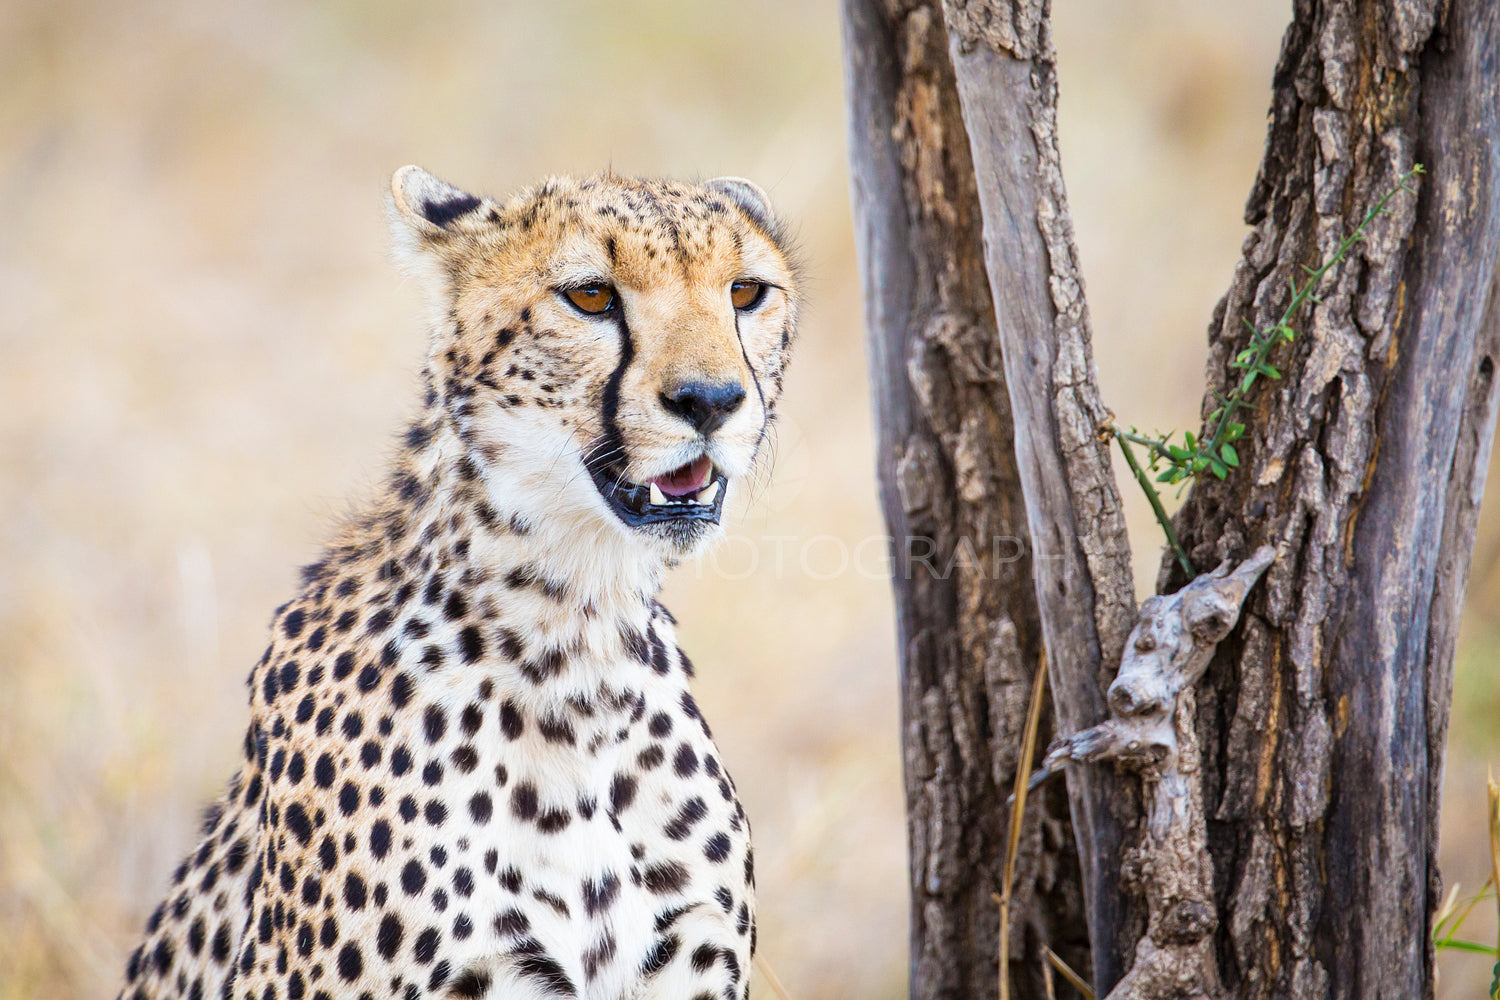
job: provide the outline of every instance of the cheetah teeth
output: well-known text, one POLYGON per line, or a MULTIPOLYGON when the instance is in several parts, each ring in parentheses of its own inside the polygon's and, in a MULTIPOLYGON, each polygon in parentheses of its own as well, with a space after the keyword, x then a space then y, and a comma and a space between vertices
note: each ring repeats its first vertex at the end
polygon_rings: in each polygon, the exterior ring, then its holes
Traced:
POLYGON ((709 485, 692 494, 668 498, 656 483, 652 482, 649 487, 649 503, 654 506, 693 504, 706 505, 714 503, 717 498, 721 484, 720 479, 714 479, 709 485))

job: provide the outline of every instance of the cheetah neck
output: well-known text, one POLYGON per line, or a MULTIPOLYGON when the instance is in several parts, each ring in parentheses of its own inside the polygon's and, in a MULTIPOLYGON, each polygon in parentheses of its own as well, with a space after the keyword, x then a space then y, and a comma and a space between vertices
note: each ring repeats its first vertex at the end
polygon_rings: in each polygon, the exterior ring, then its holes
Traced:
POLYGON ((327 564, 356 560, 374 567, 374 576, 389 585, 395 604, 436 596, 437 587, 461 583, 474 600, 493 602, 509 620, 525 620, 550 641, 567 642, 570 636, 592 631, 598 621, 631 621, 648 617, 661 587, 666 560, 593 511, 557 501, 555 487, 536 485, 549 471, 523 452, 477 448, 449 423, 421 436, 420 446, 403 451, 383 493, 365 516, 355 519, 324 562, 308 569, 319 574, 327 564))

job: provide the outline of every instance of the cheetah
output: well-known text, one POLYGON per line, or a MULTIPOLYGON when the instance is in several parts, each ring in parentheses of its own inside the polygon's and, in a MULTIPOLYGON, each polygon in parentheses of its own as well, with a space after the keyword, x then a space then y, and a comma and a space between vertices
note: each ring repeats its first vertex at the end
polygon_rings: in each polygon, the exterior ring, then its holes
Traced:
POLYGON ((798 271, 784 230, 760 187, 733 177, 693 184, 602 175, 550 179, 503 203, 466 193, 413 166, 395 173, 389 207, 400 255, 434 304, 422 407, 404 435, 385 486, 301 575, 301 591, 273 615, 270 644, 250 675, 250 716, 240 768, 202 822, 200 844, 178 869, 128 961, 121 999, 226 997, 247 1000, 422 998, 743 1000, 755 945, 753 865, 747 817, 688 687, 694 666, 674 641, 675 618, 657 600, 665 569, 704 550, 718 535, 727 489, 749 473, 772 419, 798 314, 798 271))

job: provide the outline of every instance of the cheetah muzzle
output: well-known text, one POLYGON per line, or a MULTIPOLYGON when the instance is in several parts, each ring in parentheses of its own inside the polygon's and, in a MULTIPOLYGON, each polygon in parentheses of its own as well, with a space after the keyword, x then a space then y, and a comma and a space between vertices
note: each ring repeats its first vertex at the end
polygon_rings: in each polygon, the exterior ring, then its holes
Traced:
POLYGON ((732 177, 695 184, 613 177, 554 178, 503 203, 468 194, 410 166, 394 175, 390 207, 400 253, 434 305, 422 406, 406 432, 384 488, 349 520, 272 620, 270 642, 250 678, 250 716, 240 765, 128 961, 122 1000, 291 1000, 465 998, 500 1000, 746 1000, 755 942, 754 875, 748 820, 689 687, 694 665, 676 643, 673 617, 657 600, 665 569, 716 538, 727 494, 752 468, 773 419, 797 312, 797 273, 784 235, 761 189, 732 177))

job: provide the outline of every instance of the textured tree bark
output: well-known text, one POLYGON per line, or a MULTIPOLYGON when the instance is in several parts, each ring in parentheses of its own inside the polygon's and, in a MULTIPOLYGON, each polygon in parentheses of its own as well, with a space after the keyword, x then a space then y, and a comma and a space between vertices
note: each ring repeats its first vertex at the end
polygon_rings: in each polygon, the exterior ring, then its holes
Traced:
MULTIPOLYGON (((1176 524, 1200 570, 1269 543, 1279 555, 1196 690, 1208 851, 1213 859, 1214 949, 1225 995, 1240 998, 1405 998, 1432 995, 1428 917, 1438 898, 1436 824, 1453 650, 1500 393, 1493 374, 1500 338, 1500 7, 1491 0, 1298 0, 1275 76, 1266 155, 1248 205, 1244 257, 1211 325, 1205 417, 1238 376, 1228 363, 1288 302, 1288 283, 1325 259, 1366 210, 1417 161, 1428 167, 1420 198, 1399 197, 1296 322, 1299 338, 1272 358, 1286 377, 1257 387, 1232 476, 1196 485, 1176 524)), ((897 537, 923 536, 944 553, 974 530, 1030 532, 1035 603, 1021 604, 1022 580, 992 591, 940 573, 898 573, 914 879, 913 996, 986 995, 970 974, 983 935, 951 932, 980 905, 955 891, 970 855, 950 845, 982 826, 992 850, 999 836, 976 789, 976 662, 1033 664, 1038 633, 1046 639, 1060 735, 1073 734, 1104 719, 1104 691, 1134 618, 1123 522, 1099 427, 1109 414, 1099 401, 1056 146, 1056 86, 1046 0, 945 0, 941 18, 930 4, 845 0, 856 205, 882 434, 881 469, 886 511, 897 537), (976 660, 987 633, 1019 655, 976 660), (983 448, 1007 432, 1015 435, 1015 461, 983 448)), ((1122 878, 1139 802, 1105 770, 1071 768, 1068 784, 1099 994, 1118 981, 1142 928, 1143 903, 1122 878)), ((994 756, 1019 725, 1019 710, 984 735, 994 756)), ((1187 582, 1169 557, 1158 581, 1164 594, 1187 582)), ((1023 668, 992 667, 1018 701, 1023 668)))
MULTIPOLYGON (((1015 445, 1030 531, 1036 541, 1035 584, 1061 733, 1074 733, 1100 722, 1106 715, 1104 696, 1136 616, 1127 534, 1105 440, 1098 431, 1110 416, 1099 397, 1090 341, 1091 335, 1062 176, 1056 130, 1057 85, 1047 0, 945 0, 950 49, 975 171, 983 220, 984 255, 1015 422, 1015 445)), ((1129 908, 1119 880, 1140 808, 1137 788, 1105 768, 1069 768, 1068 785, 1084 875, 1095 982, 1101 994, 1121 976, 1145 921, 1139 906, 1129 908)))
MULTIPOLYGON (((1011 791, 1032 680, 1042 660, 1042 633, 1033 586, 1033 561, 1012 441, 1013 423, 983 258, 977 193, 940 10, 935 3, 846 0, 844 10, 856 219, 878 422, 881 496, 891 536, 902 667, 903 737, 911 880, 912 997, 964 1000, 996 994, 998 907, 1011 791)), ((1010 949, 1014 997, 1044 997, 1040 945, 1045 942, 1085 972, 1089 963, 1078 862, 1066 795, 1055 785, 1030 800, 1015 884, 1010 949)), ((1051 715, 1043 720, 1042 747, 1051 738, 1051 715)))
MULTIPOLYGON (((1245 343, 1244 320, 1263 324, 1285 303, 1287 280, 1324 257, 1371 203, 1416 161, 1428 167, 1420 199, 1400 197, 1349 261, 1329 276, 1295 343, 1275 358, 1287 378, 1258 389, 1241 468, 1229 481, 1195 489, 1178 518, 1178 532, 1199 567, 1266 541, 1282 551, 1200 692, 1200 728, 1221 919, 1220 963, 1235 997, 1430 997, 1433 965, 1426 924, 1437 897, 1436 824, 1453 650, 1496 411, 1494 367, 1500 333, 1496 262, 1500 247, 1500 9, 1491 1, 1299 0, 1276 71, 1267 151, 1246 211, 1253 232, 1211 329, 1205 414, 1233 377, 1226 364, 1245 343)), ((1178 585, 1181 571, 1167 562, 1160 583, 1178 585)))

